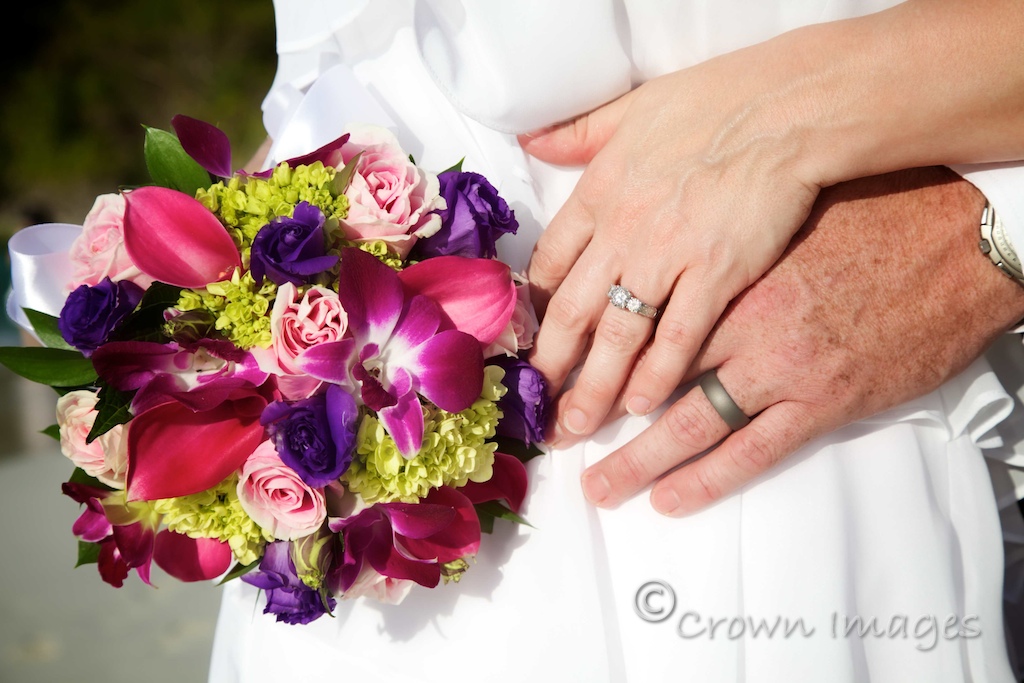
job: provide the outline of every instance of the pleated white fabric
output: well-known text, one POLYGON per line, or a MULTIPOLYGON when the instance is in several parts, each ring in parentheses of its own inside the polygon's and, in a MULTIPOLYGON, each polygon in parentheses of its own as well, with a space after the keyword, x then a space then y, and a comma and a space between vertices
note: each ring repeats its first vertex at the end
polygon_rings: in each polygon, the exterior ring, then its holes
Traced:
MULTIPOLYGON (((1014 681, 1005 643, 1002 603, 1004 557, 999 508, 1015 509, 1014 458, 999 433, 1015 404, 982 358, 958 377, 923 398, 815 441, 739 493, 685 520, 655 514, 643 494, 612 511, 597 510, 585 502, 578 483, 582 470, 638 434, 658 415, 620 420, 579 445, 530 461, 531 487, 525 514, 534 528, 499 525, 460 584, 413 591, 401 606, 341 600, 335 616, 307 626, 283 626, 264 614, 257 591, 237 581, 226 586, 210 673, 211 683, 336 679, 420 683, 471 677, 489 681, 862 681, 999 682, 1014 681)), ((521 270, 538 235, 570 191, 580 172, 551 167, 524 156, 511 134, 580 113, 621 93, 639 81, 806 23, 878 10, 889 2, 777 2, 630 0, 620 2, 520 0, 514 4, 477 1, 338 3, 277 0, 281 68, 264 110, 278 160, 335 138, 348 122, 368 120, 390 126, 421 165, 442 170, 465 155, 465 168, 488 175, 517 212, 521 233, 500 243, 504 260, 521 270)), ((1000 345, 1005 354, 1022 353, 1016 341, 1000 345)))

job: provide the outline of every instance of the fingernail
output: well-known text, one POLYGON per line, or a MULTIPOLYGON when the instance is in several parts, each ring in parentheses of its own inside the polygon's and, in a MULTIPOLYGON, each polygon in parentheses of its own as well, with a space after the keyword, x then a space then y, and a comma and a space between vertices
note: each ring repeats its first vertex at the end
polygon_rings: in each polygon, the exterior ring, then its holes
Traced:
POLYGON ((661 514, 668 516, 672 515, 679 509, 681 502, 677 493, 673 490, 669 488, 663 488, 654 490, 651 496, 651 503, 655 510, 661 514))
POLYGON ((640 416, 646 415, 650 409, 650 400, 641 396, 635 396, 626 403, 626 409, 631 415, 640 416))
POLYGON ((584 433, 587 427, 587 416, 580 410, 575 408, 568 411, 563 419, 563 423, 566 430, 574 434, 581 435, 584 433))
POLYGON ((605 476, 600 473, 585 473, 583 479, 582 485, 585 497, 594 505, 600 505, 607 499, 611 492, 610 484, 605 476))

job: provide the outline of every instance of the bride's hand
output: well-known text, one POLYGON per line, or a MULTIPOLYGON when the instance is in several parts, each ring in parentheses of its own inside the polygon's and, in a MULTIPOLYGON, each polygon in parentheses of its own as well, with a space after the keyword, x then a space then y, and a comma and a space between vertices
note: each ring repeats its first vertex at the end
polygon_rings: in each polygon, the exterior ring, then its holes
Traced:
POLYGON ((1024 44, 1018 39, 1024 16, 1016 0, 973 3, 962 0, 908 0, 885 11, 850 20, 807 27, 648 82, 622 98, 570 124, 520 141, 529 153, 557 164, 589 164, 571 197, 538 242, 529 271, 545 313, 532 360, 557 392, 587 348, 592 345, 575 387, 561 401, 555 424, 578 436, 600 427, 655 326, 650 319, 609 306, 606 296, 611 284, 621 284, 639 299, 661 310, 653 343, 624 396, 630 413, 643 414, 660 404, 678 384, 702 342, 731 299, 763 274, 776 260, 807 215, 820 187, 898 169, 1024 157, 1024 60, 1024 44))
POLYGON ((563 127, 520 138, 525 151, 541 159, 588 164, 575 190, 537 243, 528 271, 543 319, 531 359, 556 393, 589 346, 587 359, 573 388, 567 394, 554 421, 571 434, 591 434, 604 420, 652 332, 655 336, 626 402, 630 413, 645 414, 669 397, 726 305, 774 263, 807 216, 819 189, 813 103, 819 85, 802 79, 802 63, 812 55, 765 43, 650 81, 619 99, 563 127), (624 286, 638 299, 661 310, 657 321, 609 305, 608 290, 614 283, 624 286))
MULTIPOLYGON (((840 184, 822 192, 809 221, 774 268, 736 300, 713 331, 684 379, 689 381, 712 369, 742 411, 754 419, 732 434, 699 387, 694 387, 633 441, 585 471, 583 489, 592 502, 608 508, 639 492, 667 472, 652 488, 651 505, 664 514, 681 515, 700 508, 744 485, 815 437, 900 404, 936 388, 979 356, 995 337, 1024 315, 1024 289, 1001 273, 978 249, 978 221, 985 201, 977 190, 947 169, 935 168, 901 172, 840 184), (707 455, 670 470, 717 444, 707 455)), ((629 395, 647 363, 646 357, 624 394, 629 395)), ((621 415, 625 407, 620 403, 612 412, 621 415)))

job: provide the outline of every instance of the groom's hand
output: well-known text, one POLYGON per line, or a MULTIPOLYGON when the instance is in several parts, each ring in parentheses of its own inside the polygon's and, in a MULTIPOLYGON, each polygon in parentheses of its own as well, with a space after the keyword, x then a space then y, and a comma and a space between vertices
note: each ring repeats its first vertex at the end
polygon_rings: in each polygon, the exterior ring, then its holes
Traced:
MULTIPOLYGON (((715 368, 723 385, 746 415, 755 416, 749 425, 731 433, 698 386, 691 390, 640 436, 583 473, 583 486, 588 499, 603 507, 613 506, 658 480, 651 492, 651 504, 663 514, 684 515, 731 493, 799 448, 811 439, 931 391, 979 356, 995 337, 1024 316, 1024 289, 1006 277, 980 252, 978 223, 985 200, 977 190, 944 167, 908 171, 844 183, 823 192, 804 228, 797 235, 781 260, 730 305, 699 353, 685 381, 715 368), (718 443, 708 455, 664 474, 718 443)), ((621 402, 612 417, 625 413, 621 402)))

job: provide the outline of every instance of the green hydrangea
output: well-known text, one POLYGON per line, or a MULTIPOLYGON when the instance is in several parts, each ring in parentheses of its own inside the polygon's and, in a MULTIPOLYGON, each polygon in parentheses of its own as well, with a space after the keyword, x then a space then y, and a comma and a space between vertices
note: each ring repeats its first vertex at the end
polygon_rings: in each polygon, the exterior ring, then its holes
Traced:
POLYGON ((207 189, 199 189, 195 197, 209 210, 219 217, 242 254, 243 262, 247 264, 252 241, 259 230, 274 218, 292 215, 295 205, 303 201, 318 207, 329 220, 328 231, 337 230, 337 221, 348 216, 348 198, 335 187, 336 170, 318 161, 310 165, 299 165, 293 169, 286 163, 279 164, 268 178, 234 176, 226 182, 220 182, 207 189))
POLYGON ((213 327, 239 348, 245 350, 257 346, 268 348, 272 340, 270 315, 276 291, 276 285, 265 278, 259 287, 248 271, 242 274, 237 268, 229 280, 209 284, 205 289, 183 289, 175 308, 184 313, 200 311, 208 314, 213 322, 213 327))
POLYGON ((153 510, 163 515, 163 521, 170 530, 195 538, 212 538, 228 543, 237 561, 247 566, 259 559, 265 542, 272 541, 272 537, 261 529, 245 512, 241 505, 236 492, 238 482, 237 475, 233 475, 217 486, 203 492, 192 495, 152 501, 153 510))
POLYGON ((398 501, 415 502, 427 495, 431 489, 445 485, 459 488, 469 481, 484 482, 491 478, 496 444, 487 440, 495 437, 495 428, 502 415, 495 402, 507 391, 501 383, 505 371, 495 366, 487 366, 482 395, 468 408, 458 413, 450 413, 431 405, 424 406, 425 431, 422 448, 414 457, 407 459, 402 456, 393 439, 375 417, 366 414, 362 419, 357 437, 357 453, 343 478, 350 490, 356 492, 368 503, 398 501))

